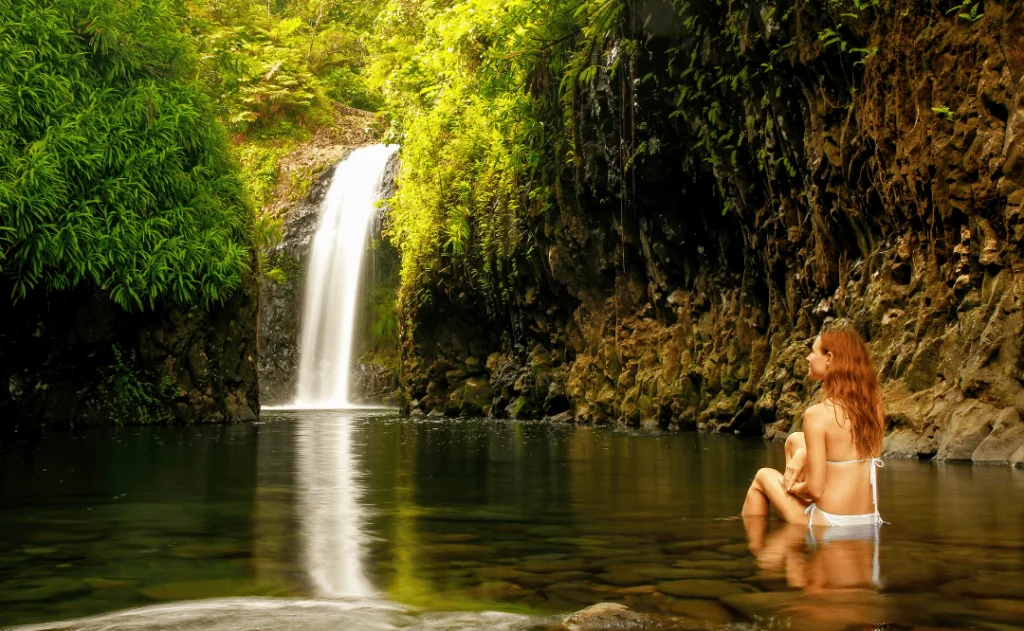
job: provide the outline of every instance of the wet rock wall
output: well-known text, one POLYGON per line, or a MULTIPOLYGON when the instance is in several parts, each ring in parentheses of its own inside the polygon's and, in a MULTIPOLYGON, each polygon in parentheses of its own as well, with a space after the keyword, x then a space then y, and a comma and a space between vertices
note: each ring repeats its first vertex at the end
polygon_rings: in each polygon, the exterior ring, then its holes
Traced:
POLYGON ((711 3, 629 2, 621 29, 601 42, 593 57, 608 65, 627 39, 641 43, 615 76, 601 71, 576 97, 574 127, 579 160, 559 175, 558 212, 530 214, 536 245, 519 267, 530 271, 508 312, 481 322, 481 299, 470 290, 446 292, 403 316, 412 323, 403 332, 403 398, 410 413, 539 417, 762 434, 772 439, 799 428, 803 409, 820 397, 816 384, 805 378, 807 349, 822 325, 842 319, 868 338, 885 390, 888 454, 992 462, 1024 461, 1024 320, 1021 315, 1024 166, 1024 6, 1015 2, 984 2, 984 18, 970 22, 943 4, 899 1, 875 8, 841 27, 818 3, 759 3, 735 12, 715 13, 711 3), (704 68, 741 76, 743 68, 772 67, 744 83, 721 82, 697 108, 696 123, 678 115, 679 58, 696 46, 704 68), (693 16, 739 33, 736 52, 715 54, 712 40, 685 37, 685 20, 693 16), (828 43, 827 30, 834 27, 848 44, 828 43), (744 139, 729 146, 720 141, 733 129, 744 139))
MULTIPOLYGON (((116 422, 130 423, 164 421, 191 423, 256 420, 260 408, 256 369, 256 284, 251 278, 221 305, 189 308, 165 304, 144 313, 128 313, 86 286, 72 291, 34 294, 19 303, 3 305, 4 324, 0 333, 0 429, 28 427, 116 422)), ((10 288, 0 288, 8 296, 10 288)))

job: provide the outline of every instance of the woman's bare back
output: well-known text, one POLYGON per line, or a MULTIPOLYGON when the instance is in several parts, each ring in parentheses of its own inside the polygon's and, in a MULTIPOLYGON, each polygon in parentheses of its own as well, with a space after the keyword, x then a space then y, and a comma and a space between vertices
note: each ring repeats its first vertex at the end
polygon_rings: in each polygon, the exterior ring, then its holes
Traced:
POLYGON ((814 405, 808 411, 806 423, 814 423, 824 432, 825 440, 826 477, 824 489, 816 505, 825 512, 845 515, 864 514, 874 512, 870 479, 871 458, 879 454, 858 454, 851 430, 852 424, 842 408, 829 402, 814 405))

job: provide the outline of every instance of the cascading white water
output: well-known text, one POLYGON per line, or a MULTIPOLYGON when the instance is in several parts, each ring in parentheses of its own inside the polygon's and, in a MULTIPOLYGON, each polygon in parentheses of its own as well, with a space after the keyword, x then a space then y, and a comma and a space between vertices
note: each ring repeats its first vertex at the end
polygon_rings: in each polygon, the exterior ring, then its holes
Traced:
POLYGON ((398 145, 375 145, 358 149, 337 166, 324 201, 319 225, 310 250, 302 318, 302 330, 299 349, 300 361, 295 408, 349 409, 349 380, 360 277, 366 243, 388 160, 397 149, 398 145))

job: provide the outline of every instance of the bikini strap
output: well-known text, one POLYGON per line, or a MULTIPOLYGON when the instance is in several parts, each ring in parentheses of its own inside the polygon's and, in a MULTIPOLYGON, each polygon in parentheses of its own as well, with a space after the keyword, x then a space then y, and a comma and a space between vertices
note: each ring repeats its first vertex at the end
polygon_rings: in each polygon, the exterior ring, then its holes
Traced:
POLYGON ((872 496, 875 516, 879 517, 878 504, 877 481, 877 469, 884 467, 884 461, 880 458, 870 458, 869 475, 869 479, 872 490, 872 496))
POLYGON ((814 536, 813 533, 813 521, 814 515, 817 510, 816 503, 813 502, 805 508, 804 513, 805 515, 809 515, 808 521, 808 525, 811 531, 812 540, 814 536))

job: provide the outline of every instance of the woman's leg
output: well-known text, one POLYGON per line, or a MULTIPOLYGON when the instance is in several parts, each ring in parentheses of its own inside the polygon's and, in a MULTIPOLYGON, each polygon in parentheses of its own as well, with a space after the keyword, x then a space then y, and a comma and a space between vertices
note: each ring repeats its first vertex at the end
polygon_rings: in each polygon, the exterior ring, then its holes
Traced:
POLYGON ((750 551, 755 557, 759 555, 763 547, 768 527, 768 521, 766 515, 748 515, 744 514, 743 520, 750 551))
POLYGON ((747 493, 741 514, 745 517, 763 515, 768 515, 770 506, 774 506, 779 515, 787 522, 807 525, 807 516, 803 514, 806 506, 801 500, 785 491, 782 486, 782 474, 772 468, 762 468, 757 473, 747 493))

